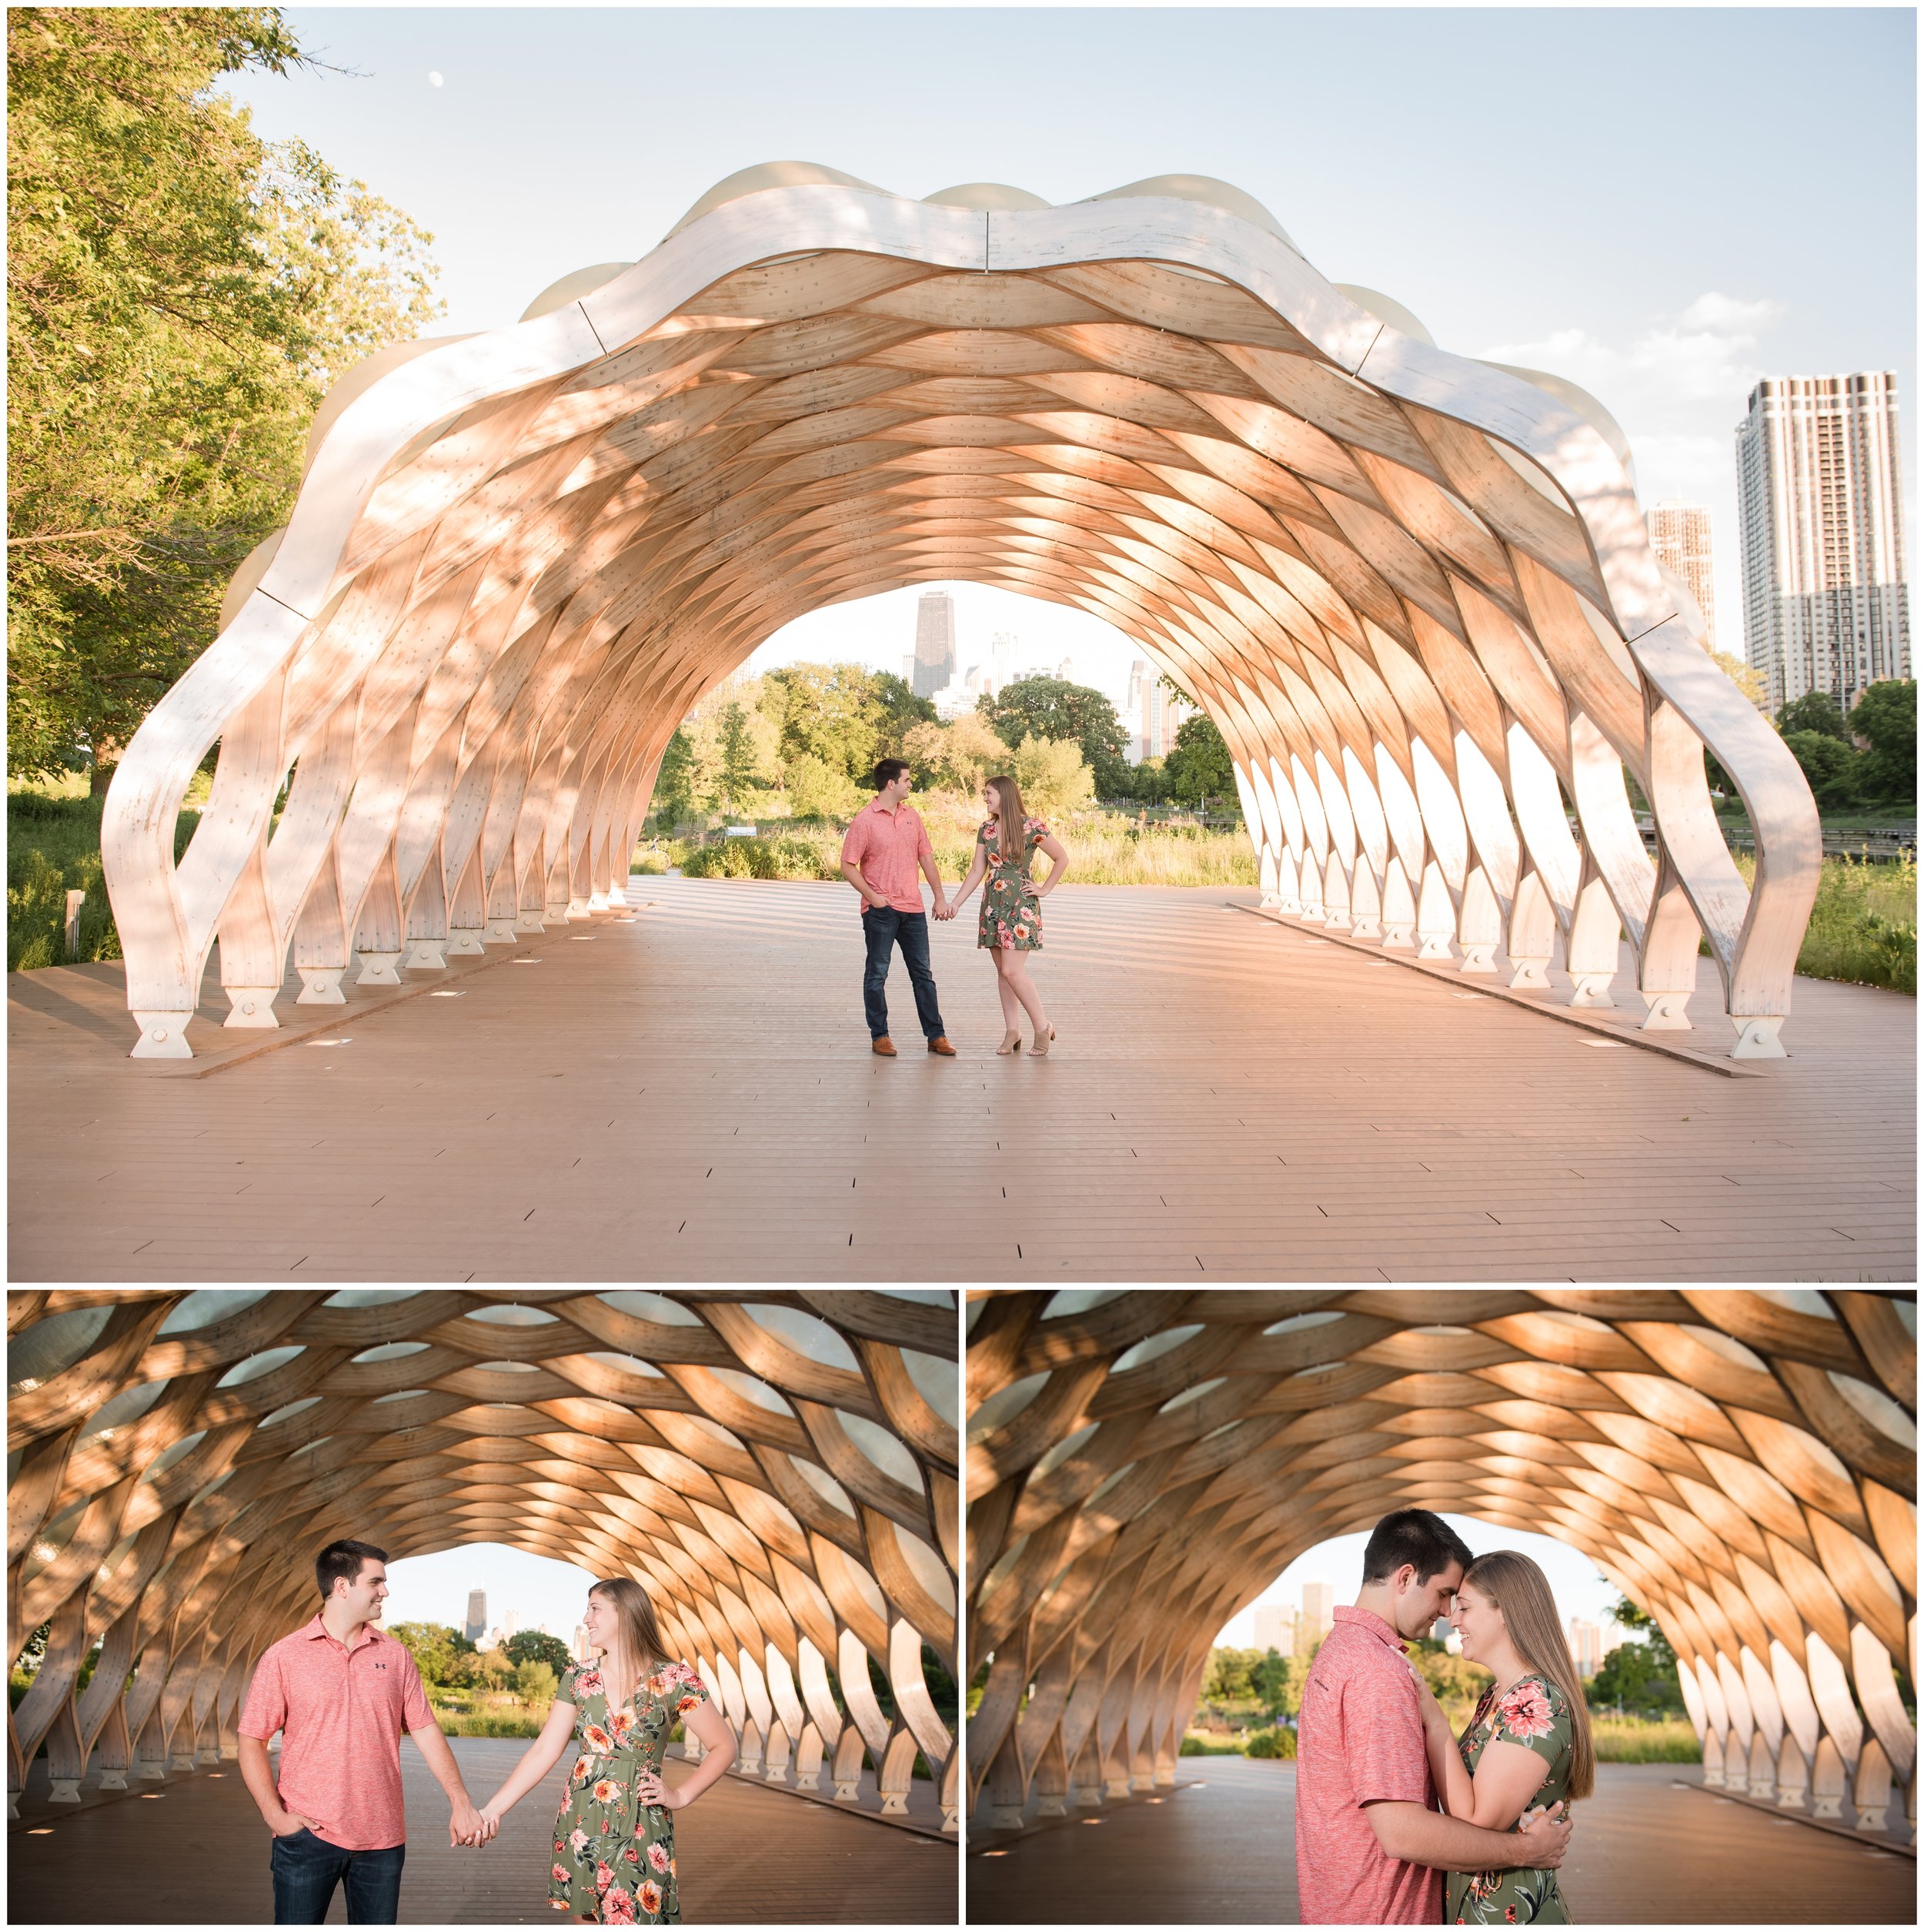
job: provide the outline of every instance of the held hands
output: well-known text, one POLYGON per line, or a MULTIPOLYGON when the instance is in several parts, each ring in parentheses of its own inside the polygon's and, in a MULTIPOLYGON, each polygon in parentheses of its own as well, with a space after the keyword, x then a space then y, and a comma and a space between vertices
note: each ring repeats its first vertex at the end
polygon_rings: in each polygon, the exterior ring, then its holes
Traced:
POLYGON ((644 1771, 637 1780, 636 1793, 643 1804, 651 1808, 661 1807, 673 1810, 680 1809, 687 1800, 680 1791, 667 1785, 658 1771, 644 1771))
POLYGON ((1535 1807, 1524 1813, 1519 1823, 1518 1837, 1523 1856, 1518 1860, 1521 1866, 1534 1868, 1553 1868, 1564 1863, 1573 1830, 1566 1804, 1557 1808, 1535 1807))
POLYGON ((954 919, 957 908, 951 905, 944 899, 938 897, 934 905, 934 915, 938 921, 954 919))
POLYGON ((479 1810, 469 1802, 463 1799, 454 1803, 450 1817, 450 1844, 479 1847, 484 1845, 499 1831, 499 1814, 489 1810, 479 1810))

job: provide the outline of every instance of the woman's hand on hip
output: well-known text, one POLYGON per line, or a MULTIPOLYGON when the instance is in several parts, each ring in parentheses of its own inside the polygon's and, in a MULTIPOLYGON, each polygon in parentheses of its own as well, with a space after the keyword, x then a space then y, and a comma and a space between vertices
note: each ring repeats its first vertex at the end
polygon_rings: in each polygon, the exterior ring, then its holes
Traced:
POLYGON ((668 1785, 658 1771, 643 1771, 637 1780, 636 1788, 637 1795, 643 1804, 651 1808, 661 1807, 673 1810, 679 1809, 686 1801, 680 1792, 668 1785))

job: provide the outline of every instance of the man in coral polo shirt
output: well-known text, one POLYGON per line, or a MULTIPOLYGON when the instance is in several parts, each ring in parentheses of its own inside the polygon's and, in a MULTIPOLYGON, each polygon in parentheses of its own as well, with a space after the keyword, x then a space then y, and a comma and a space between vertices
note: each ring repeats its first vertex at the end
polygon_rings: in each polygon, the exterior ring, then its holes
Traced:
POLYGON ((349 1924, 396 1924, 406 1844, 398 1743, 404 1727, 452 1802, 451 1843, 479 1843, 483 1823, 427 1703, 413 1658, 403 1645, 374 1627, 387 1592, 384 1552, 364 1543, 343 1539, 327 1546, 316 1560, 322 1608, 307 1625, 271 1646, 258 1660, 239 1726, 241 1773, 270 1829, 276 1924, 322 1924, 338 1884, 344 1884, 349 1924), (278 1787, 266 1745, 277 1730, 284 1734, 278 1787))
POLYGON ((1306 1681, 1299 1720, 1295 1820, 1300 1917, 1303 1924, 1438 1924, 1442 1917, 1442 1872, 1561 1865, 1572 1827, 1548 1813, 1527 1816, 1518 1833, 1488 1830, 1438 1812, 1425 1748, 1421 1709, 1404 1643, 1424 1636, 1447 1611, 1471 1553, 1439 1516, 1409 1508, 1382 1518, 1365 1549, 1363 1586, 1354 1606, 1338 1607, 1306 1681))
POLYGON ((884 1057, 897 1057, 889 1035, 885 989, 894 948, 900 946, 909 971, 919 1018, 930 1055, 954 1057, 941 1021, 930 961, 928 936, 918 871, 933 887, 934 916, 940 921, 953 918, 921 817, 905 802, 911 787, 910 767, 900 758, 884 758, 874 768, 875 799, 852 820, 844 838, 840 871, 861 896, 866 960, 862 991, 873 1053, 884 1057))

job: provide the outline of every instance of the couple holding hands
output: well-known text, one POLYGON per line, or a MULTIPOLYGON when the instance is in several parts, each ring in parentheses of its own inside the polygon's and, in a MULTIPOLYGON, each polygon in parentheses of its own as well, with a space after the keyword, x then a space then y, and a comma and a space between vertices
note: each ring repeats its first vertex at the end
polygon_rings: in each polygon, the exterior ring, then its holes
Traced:
POLYGON ((406 1846, 398 1739, 405 1728, 451 1802, 450 1843, 481 1847, 497 1834, 504 1814, 549 1775, 572 1744, 576 1753, 553 1827, 547 1890, 553 1908, 583 1923, 663 1925, 680 1922, 673 1816, 720 1778, 737 1754, 733 1734, 689 1664, 669 1660, 645 1591, 629 1578, 603 1579, 590 1589, 583 1625, 596 1659, 573 1666, 563 1677, 546 1725, 494 1797, 477 1810, 427 1702, 412 1655, 376 1628, 387 1591, 384 1553, 368 1544, 346 1539, 327 1546, 316 1561, 322 1607, 308 1624, 266 1650, 256 1666, 239 1726, 241 1773, 274 1836, 271 1853, 276 1924, 322 1924, 338 1886, 344 1887, 350 1924, 395 1924, 406 1846), (706 1747, 703 1761, 672 1787, 662 1776, 662 1757, 677 1722, 706 1747), (277 1730, 283 1735, 278 1781, 266 1746, 277 1730))
POLYGON ((979 881, 984 884, 977 944, 990 953, 1006 1029, 998 1055, 1010 1055, 1020 1049, 1022 1017, 1031 1024, 1031 1056, 1045 1057, 1055 1036, 1028 968, 1027 954, 1042 949, 1040 900, 1063 881, 1069 855, 1042 821, 1026 816, 1017 781, 1007 775, 986 778, 980 794, 986 821, 978 830, 971 868, 949 901, 922 818, 906 801, 911 787, 910 767, 900 758, 884 758, 875 767, 872 780, 877 796, 850 822, 843 845, 840 871, 860 895, 866 959, 862 991, 873 1054, 896 1057, 889 1033, 885 990, 894 951, 899 944, 910 978, 920 1022, 930 1054, 953 1057, 937 1004, 918 872, 932 887, 934 916, 944 921, 955 917, 979 881), (1039 885, 1030 871, 1038 851, 1051 860, 1051 870, 1039 885))

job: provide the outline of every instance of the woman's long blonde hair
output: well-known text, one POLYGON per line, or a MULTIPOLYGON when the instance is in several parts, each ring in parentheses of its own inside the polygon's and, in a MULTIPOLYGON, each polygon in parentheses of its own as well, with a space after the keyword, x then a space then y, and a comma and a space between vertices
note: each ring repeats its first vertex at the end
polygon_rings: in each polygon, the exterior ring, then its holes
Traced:
POLYGON ((612 1666, 617 1663, 629 1673, 629 1681, 610 1683, 610 1706, 625 1701, 644 1677, 653 1674, 669 1661, 651 1603, 643 1587, 630 1578, 617 1577, 596 1581, 589 1594, 600 1596, 615 1611, 620 1636, 620 1650, 611 1645, 603 1652, 603 1676, 612 1675, 612 1666))
POLYGON ((1540 1567, 1525 1554, 1509 1550, 1495 1550, 1476 1557, 1465 1573, 1462 1583, 1475 1586, 1501 1613, 1509 1640, 1530 1670, 1556 1686, 1570 1708, 1572 1726, 1572 1764, 1566 1797, 1574 1800, 1589 1797, 1594 1787, 1595 1756, 1586 1702, 1549 1584, 1540 1567))
POLYGON ((986 778, 984 784, 997 798, 1000 851, 1004 860, 1019 860, 1024 854, 1025 832, 1024 810, 1017 781, 1012 776, 998 775, 986 778))

